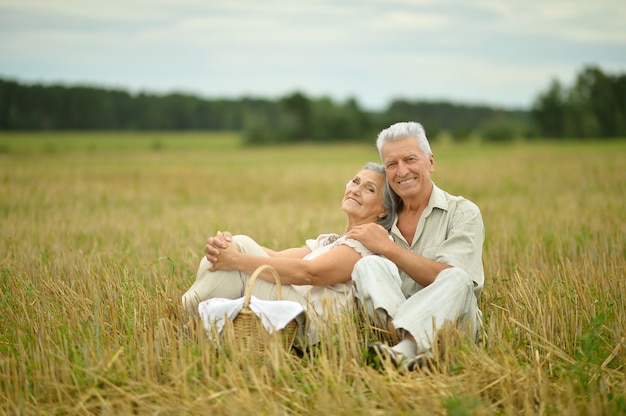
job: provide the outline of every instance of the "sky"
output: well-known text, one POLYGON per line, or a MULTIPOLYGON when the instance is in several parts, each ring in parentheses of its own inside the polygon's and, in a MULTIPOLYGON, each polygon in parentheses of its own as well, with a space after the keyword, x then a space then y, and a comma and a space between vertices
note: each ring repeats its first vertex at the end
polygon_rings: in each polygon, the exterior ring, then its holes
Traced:
POLYGON ((546 90, 554 79, 569 87, 585 66, 595 65, 608 74, 626 73, 626 1, 622 0, 317 0, 0 0, 0 77, 30 84, 36 83, 91 86, 159 94, 181 92, 209 99, 252 97, 274 99, 299 91, 311 98, 328 97, 339 102, 353 97, 364 109, 383 110, 395 99, 428 101, 443 100, 466 104, 481 104, 529 110, 537 96, 546 90))

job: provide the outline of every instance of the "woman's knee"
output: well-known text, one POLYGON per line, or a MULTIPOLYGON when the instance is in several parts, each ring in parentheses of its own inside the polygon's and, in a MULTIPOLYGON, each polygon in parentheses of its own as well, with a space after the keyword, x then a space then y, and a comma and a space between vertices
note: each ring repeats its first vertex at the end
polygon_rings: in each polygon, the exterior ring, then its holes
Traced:
POLYGON ((253 255, 264 256, 268 256, 263 248, 263 247, 250 237, 246 235, 234 235, 231 240, 233 245, 235 245, 240 252, 249 254, 253 255))
POLYGON ((252 243, 256 244, 256 242, 250 237, 246 235, 233 235, 231 240, 233 244, 239 245, 243 245, 252 244, 252 243))

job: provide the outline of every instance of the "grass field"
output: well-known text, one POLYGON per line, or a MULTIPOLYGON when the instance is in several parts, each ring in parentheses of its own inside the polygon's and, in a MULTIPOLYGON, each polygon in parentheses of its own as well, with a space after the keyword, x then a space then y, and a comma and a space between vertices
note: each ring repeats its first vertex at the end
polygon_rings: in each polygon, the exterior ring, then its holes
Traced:
POLYGON ((486 282, 480 305, 485 317, 485 341, 479 346, 460 343, 446 350, 440 370, 432 374, 381 372, 364 365, 364 347, 379 334, 348 315, 329 323, 320 346, 301 357, 291 353, 254 355, 233 347, 226 356, 198 330, 186 329, 178 300, 191 283, 207 237, 220 230, 249 234, 263 244, 277 248, 301 245, 306 239, 324 232, 342 232, 346 221, 339 204, 345 182, 366 162, 379 160, 373 144, 313 145, 252 149, 240 148, 237 135, 148 133, 144 134, 0 134, 0 143, 0 414, 296 414, 603 415, 626 415, 626 168, 626 142, 537 143, 502 146, 435 144, 436 166, 434 181, 445 190, 468 197, 481 207, 487 232, 484 254, 486 282))

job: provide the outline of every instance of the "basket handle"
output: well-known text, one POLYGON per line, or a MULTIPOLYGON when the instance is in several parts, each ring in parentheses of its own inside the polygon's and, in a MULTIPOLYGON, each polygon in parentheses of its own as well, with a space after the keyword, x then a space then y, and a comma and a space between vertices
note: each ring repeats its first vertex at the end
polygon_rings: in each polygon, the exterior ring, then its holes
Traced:
POLYGON ((257 277, 265 270, 271 271, 275 279, 277 295, 277 300, 281 300, 281 284, 279 276, 276 270, 271 266, 266 264, 260 266, 255 270, 247 284, 244 302, 243 307, 248 309, 251 298, 252 287, 257 277))

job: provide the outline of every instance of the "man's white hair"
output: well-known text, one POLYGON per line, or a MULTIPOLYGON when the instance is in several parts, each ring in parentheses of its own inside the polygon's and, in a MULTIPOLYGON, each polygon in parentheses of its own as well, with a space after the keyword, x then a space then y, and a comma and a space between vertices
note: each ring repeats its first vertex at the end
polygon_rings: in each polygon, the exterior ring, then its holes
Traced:
POLYGON ((387 143, 411 137, 416 139, 421 149, 427 157, 431 156, 432 152, 423 126, 419 123, 410 121, 411 122, 398 122, 381 131, 377 137, 376 144, 379 154, 382 160, 382 147, 387 143))

